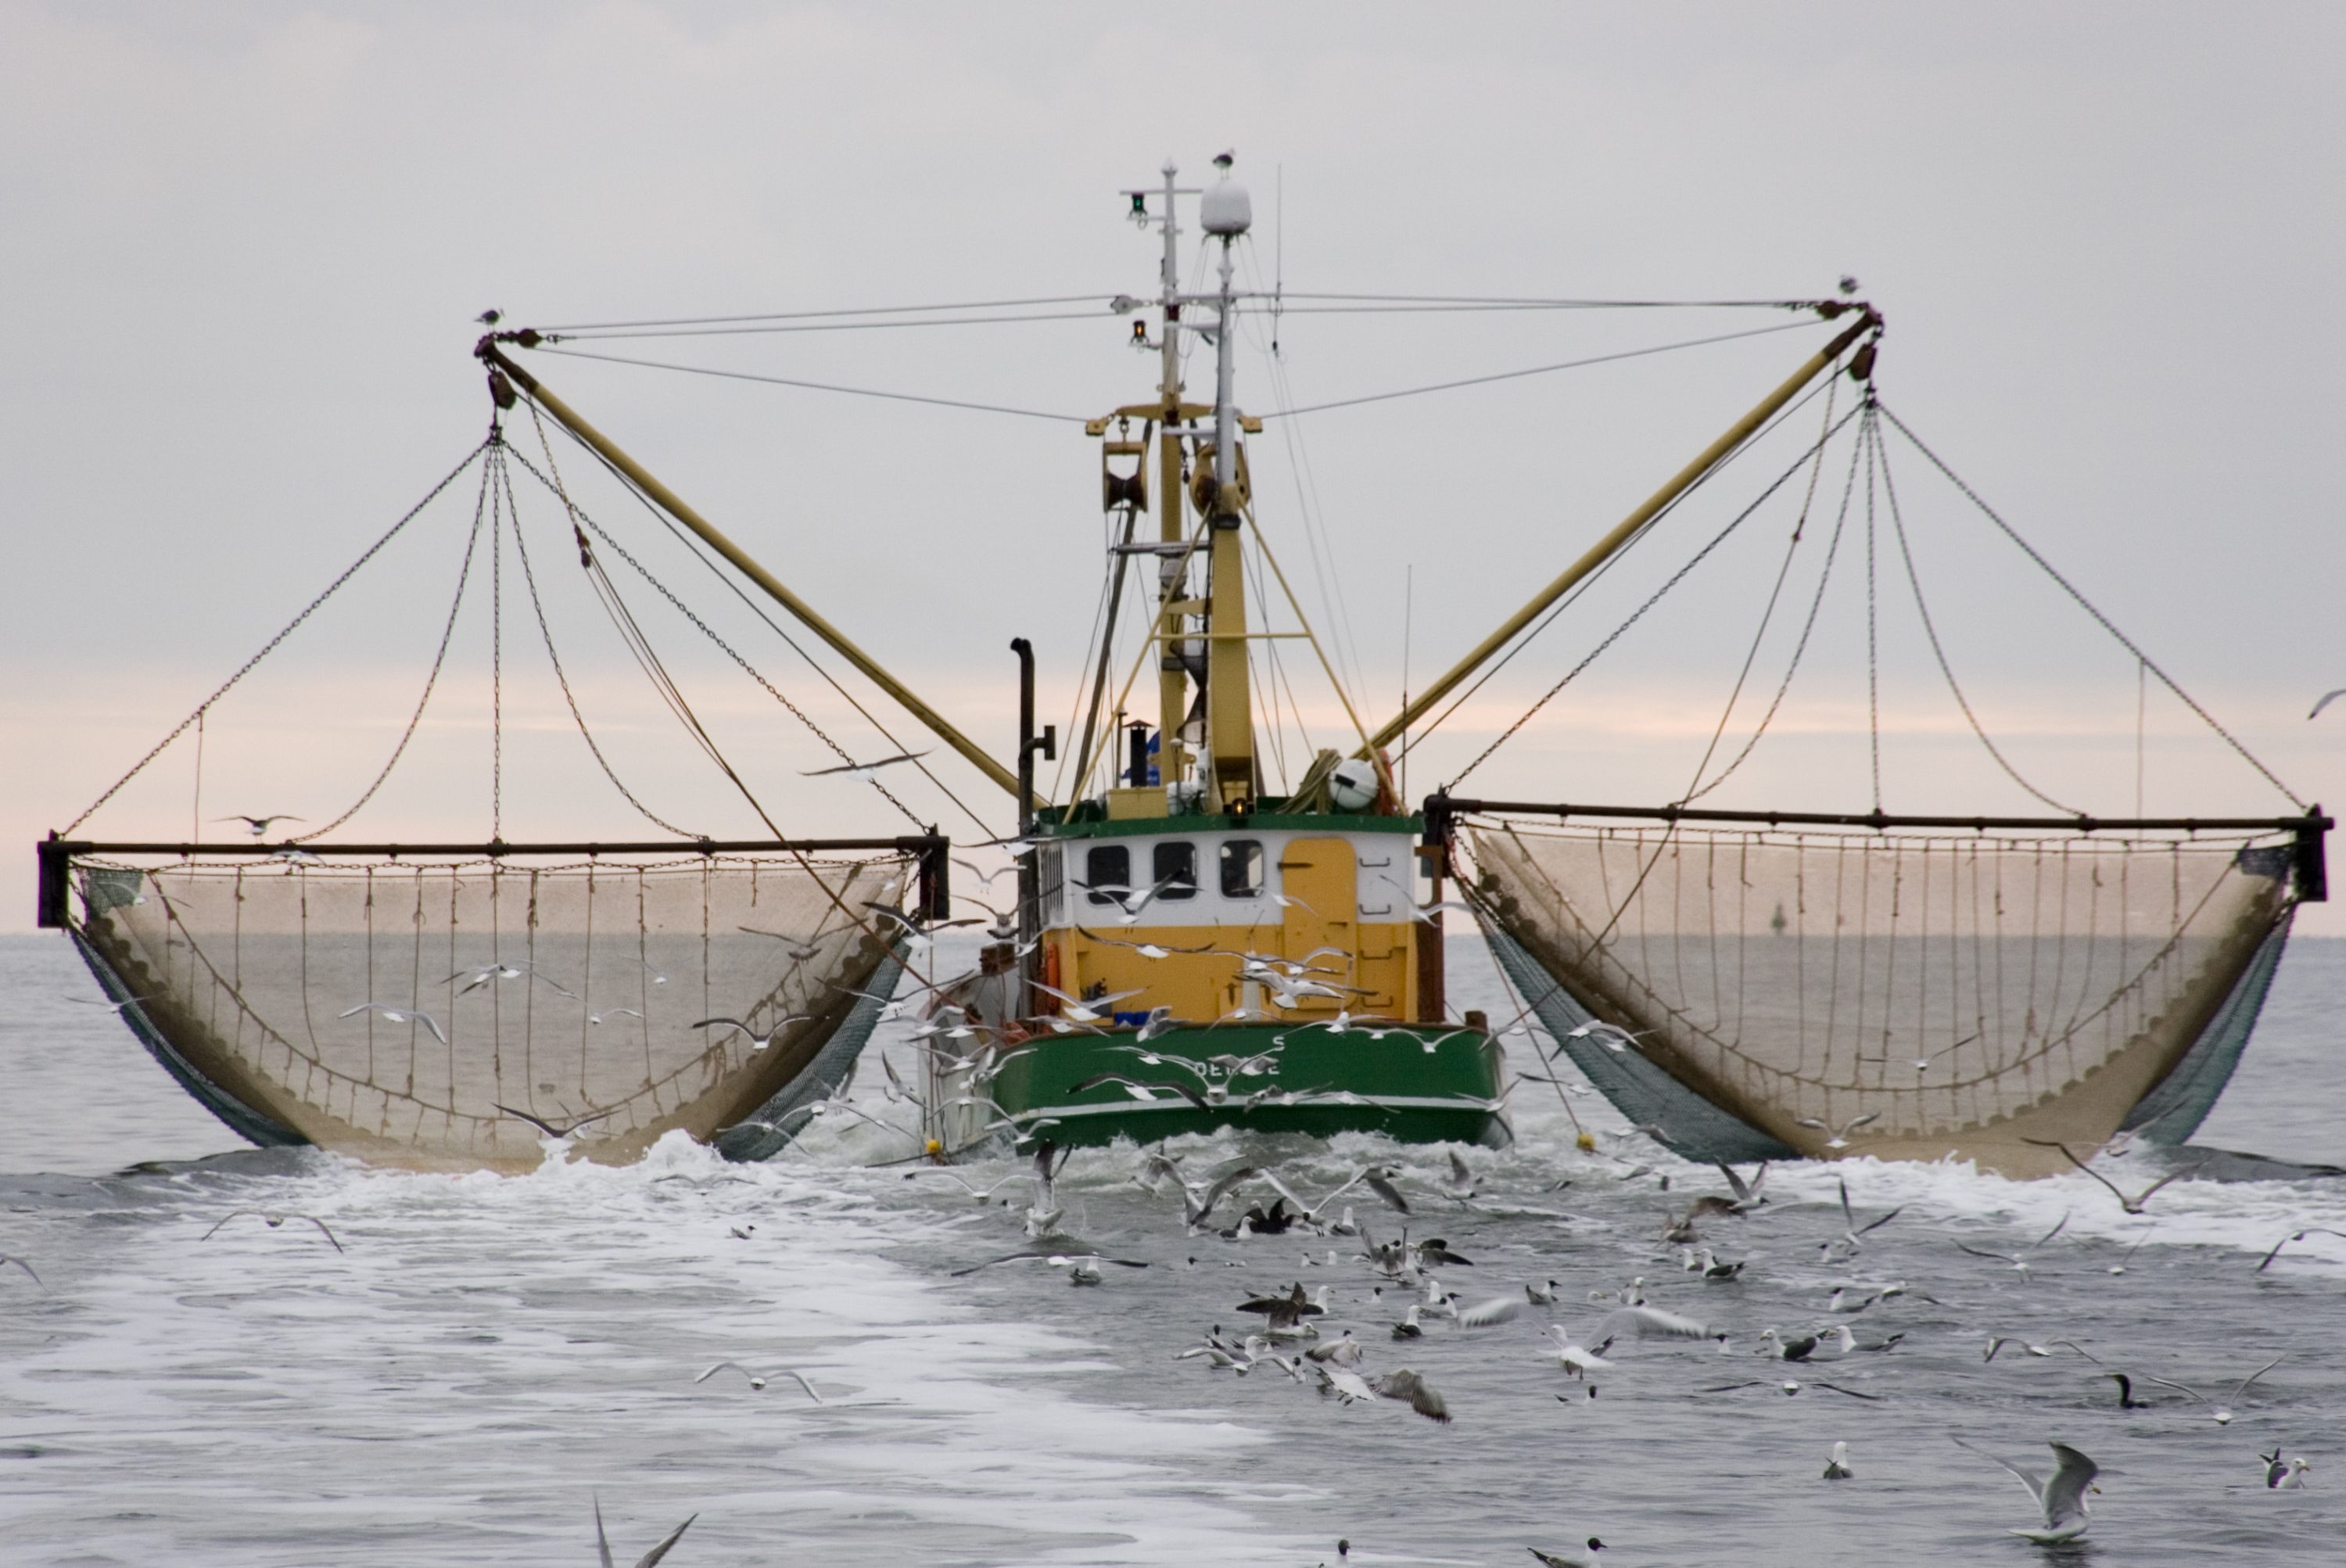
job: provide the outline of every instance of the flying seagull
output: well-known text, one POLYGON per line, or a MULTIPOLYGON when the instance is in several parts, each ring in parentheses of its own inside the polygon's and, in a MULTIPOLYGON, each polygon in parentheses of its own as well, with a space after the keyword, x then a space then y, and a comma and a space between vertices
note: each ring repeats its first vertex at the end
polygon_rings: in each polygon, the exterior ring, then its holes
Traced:
POLYGON ((232 1212, 213 1225, 200 1239, 208 1239, 226 1225, 236 1218, 244 1217, 260 1217, 272 1229, 280 1227, 290 1218, 303 1220, 316 1227, 339 1254, 345 1250, 334 1235, 322 1220, 308 1214, 291 1212, 279 1213, 240 1208, 232 1212))
POLYGON ((541 1130, 547 1137, 557 1141, 572 1137, 581 1128, 593 1122, 607 1118, 614 1113, 607 1110, 581 1116, 561 1126, 557 1126, 529 1113, 499 1105, 494 1106, 508 1116, 525 1122, 541 1130))
POLYGON ((2309 1227, 2295 1232, 2279 1241, 2259 1265, 2258 1272, 2264 1271, 2286 1246, 2293 1242, 2300 1241, 2310 1235, 2322 1234, 2346 1238, 2346 1233, 2321 1227, 2309 1227))
POLYGON ((306 819, 293 814, 282 813, 257 816, 239 813, 214 819, 214 822, 240 821, 247 823, 252 835, 256 838, 263 836, 272 823, 281 820, 306 820, 306 819))
MULTIPOLYGON (((752 1390, 761 1390, 767 1387, 770 1376, 756 1373, 732 1360, 724 1360, 710 1366, 694 1379, 694 1383, 705 1382, 719 1372, 729 1369, 738 1372, 744 1376, 752 1390)), ((781 1368, 773 1375, 789 1377, 796 1381, 812 1401, 819 1405, 825 1403, 811 1383, 801 1373, 792 1369, 781 1368)))
MULTIPOLYGON (((697 1517, 697 1513, 678 1525, 672 1532, 638 1560, 635 1568, 655 1568, 678 1541, 697 1517)), ((595 1502, 600 1568, 614 1568, 614 1563, 599 1512, 599 1498, 595 1502)))
POLYGON ((1975 1247, 1958 1240, 1953 1243, 1957 1249, 1972 1256, 1987 1257, 2005 1262, 2025 1277, 2029 1271, 2028 1256, 2055 1237, 2065 1229, 2069 1215, 2066 1211, 2060 1221, 2049 1231, 2014 1254, 1975 1247))
POLYGON ((444 1045, 448 1044, 448 1038, 436 1020, 429 1014, 419 1010, 374 1002, 365 1002, 344 1011, 337 1016, 345 1019, 368 1012, 379 1013, 386 1021, 394 1024, 412 1021, 422 1024, 444 1045))
POLYGON ((2317 702, 2309 715, 2309 720, 2316 718, 2331 701, 2342 696, 2346 696, 2346 688, 2341 688, 2325 693, 2317 702))
POLYGON ((1849 1134, 1878 1119, 1881 1113, 1877 1111, 1862 1114, 1835 1128, 1821 1120, 1811 1118, 1800 1118, 1796 1122, 1797 1125, 1826 1132, 1829 1135, 1824 1146, 1830 1149, 1838 1150, 1849 1146, 1849 1134))
POLYGON ((38 1286, 45 1289, 45 1286, 28 1262, 21 1257, 0 1253, 0 1268, 11 1264, 19 1268, 38 1286))
POLYGON ((844 776, 860 779, 870 779, 881 769, 892 766, 916 760, 929 754, 927 750, 901 753, 867 763, 852 762, 821 769, 801 771, 803 777, 844 776))
POLYGON ((2182 1383, 2156 1377, 2147 1377, 2147 1380, 2184 1392, 2209 1407, 2212 1419, 2219 1425, 2229 1424, 2233 1418, 2231 1404, 2237 1402, 2250 1386, 2286 1359, 2285 1355, 2268 1362, 2237 1384, 2224 1401, 2219 1402, 2182 1383))
POLYGON ((719 1017, 699 1021, 689 1026, 696 1029, 723 1026, 740 1032, 751 1040, 753 1050, 761 1051, 768 1049, 785 1029, 798 1023, 811 1021, 812 1014, 789 1014, 778 1020, 763 1034, 733 1018, 719 1017))
POLYGON ((1961 1447, 1992 1460, 2022 1481, 2040 1505, 2045 1526, 2040 1530, 2017 1530, 2010 1532, 2039 1544, 2055 1544, 2082 1536, 2089 1523, 2086 1492, 2099 1470, 2095 1461, 2080 1451, 2058 1441, 2049 1442, 2059 1466, 2049 1481, 2044 1481, 1957 1438, 1952 1440, 1961 1447))
POLYGON ((1406 1402, 1417 1413, 1439 1423, 1448 1424, 1452 1420, 1443 1399, 1437 1390, 1413 1369, 1402 1368, 1385 1375, 1375 1386, 1376 1391, 1386 1398, 1406 1402))
POLYGON ((2051 1146, 2058 1149, 2077 1169, 2101 1184, 2118 1198, 2125 1212, 2131 1216, 2142 1216, 2149 1198, 2167 1185, 2193 1176, 2208 1163, 2204 1160, 2171 1173, 2142 1191, 2139 1195, 2130 1197, 2081 1159, 2062 1142, 2025 1138, 2021 1141, 2042 1146, 2051 1146))

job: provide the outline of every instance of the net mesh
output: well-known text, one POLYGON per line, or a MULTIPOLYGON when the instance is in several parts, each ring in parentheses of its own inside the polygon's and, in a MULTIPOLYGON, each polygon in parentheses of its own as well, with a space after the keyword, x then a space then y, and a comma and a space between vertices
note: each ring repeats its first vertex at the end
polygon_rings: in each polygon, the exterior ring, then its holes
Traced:
POLYGON ((630 1158, 673 1127, 702 1139, 751 1115, 793 1080, 847 1017, 888 950, 847 911, 904 896, 913 873, 903 859, 802 863, 794 857, 693 856, 684 860, 530 864, 516 860, 297 863, 77 860, 84 943, 137 1003, 125 1015, 233 1103, 314 1143, 374 1161, 431 1168, 524 1168, 540 1162, 543 1133, 499 1107, 525 1111, 558 1127, 592 1115, 577 1145, 595 1158, 630 1158))
POLYGON ((1587 1013, 1637 1037, 1610 1044, 1638 1052, 1703 1098, 1803 1154, 1823 1154, 1852 1119, 1874 1118, 1845 1135, 1850 1152, 1926 1157, 1989 1155, 2010 1174, 2066 1168, 2065 1156, 2027 1139, 2098 1145, 2189 1051, 2290 907, 2288 837, 1928 834, 1529 823, 1484 820, 1464 832, 1487 912, 1587 1013))

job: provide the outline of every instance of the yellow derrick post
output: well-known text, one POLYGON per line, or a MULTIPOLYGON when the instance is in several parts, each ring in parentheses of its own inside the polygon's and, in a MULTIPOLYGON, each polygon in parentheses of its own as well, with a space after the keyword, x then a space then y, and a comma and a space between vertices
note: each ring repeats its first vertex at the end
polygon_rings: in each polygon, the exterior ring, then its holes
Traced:
POLYGON ((1880 315, 1866 307, 1859 321, 1833 339, 1512 616, 1376 732, 1357 755, 1370 756, 1408 729, 1571 588, 1585 579, 1656 516, 1722 461, 1862 336, 1881 324, 1880 315))
POLYGON ((1020 789, 1018 778, 955 728, 615 443, 593 427, 540 382, 491 343, 484 343, 478 354, 677 520, 710 546, 972 765, 1015 797, 1020 789))

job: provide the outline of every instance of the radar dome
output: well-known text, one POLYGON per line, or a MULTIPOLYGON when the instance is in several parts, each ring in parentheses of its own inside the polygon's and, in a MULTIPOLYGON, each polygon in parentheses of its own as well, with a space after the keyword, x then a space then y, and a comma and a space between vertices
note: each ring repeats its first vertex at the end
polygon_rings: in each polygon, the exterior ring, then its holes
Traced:
POLYGON ((1233 239, 1248 231, 1251 224, 1250 199, 1245 186, 1226 178, 1204 190, 1200 205, 1200 226, 1209 234, 1233 239))

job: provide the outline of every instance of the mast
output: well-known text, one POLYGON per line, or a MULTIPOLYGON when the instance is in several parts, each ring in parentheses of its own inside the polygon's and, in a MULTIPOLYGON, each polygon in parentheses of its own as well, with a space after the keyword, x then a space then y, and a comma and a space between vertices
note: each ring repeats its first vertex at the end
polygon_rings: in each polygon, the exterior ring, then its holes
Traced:
MULTIPOLYGON (((1179 545, 1185 535, 1182 465, 1179 345, 1180 320, 1177 166, 1169 158, 1163 166, 1162 260, 1160 266, 1160 387, 1158 512, 1160 545, 1179 545)), ((1187 680, 1180 637, 1188 573, 1185 556, 1169 549, 1158 556, 1159 587, 1157 647, 1159 681, 1158 773, 1167 787, 1181 781, 1186 770, 1181 736, 1188 712, 1187 680)), ((1127 781, 1137 787, 1148 783, 1144 775, 1127 781)))
POLYGON ((1245 188, 1229 178, 1232 157, 1226 152, 1214 160, 1222 177, 1200 199, 1200 227, 1220 241, 1216 331, 1217 373, 1211 481, 1203 503, 1210 535, 1209 584, 1207 608, 1207 740, 1211 769, 1209 804, 1219 810, 1244 810, 1254 796, 1255 769, 1249 669, 1241 524, 1247 497, 1241 480, 1234 389, 1236 339, 1233 245, 1250 228, 1250 201, 1245 188))

